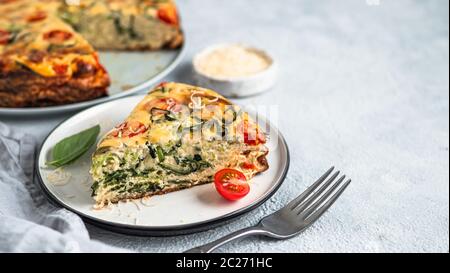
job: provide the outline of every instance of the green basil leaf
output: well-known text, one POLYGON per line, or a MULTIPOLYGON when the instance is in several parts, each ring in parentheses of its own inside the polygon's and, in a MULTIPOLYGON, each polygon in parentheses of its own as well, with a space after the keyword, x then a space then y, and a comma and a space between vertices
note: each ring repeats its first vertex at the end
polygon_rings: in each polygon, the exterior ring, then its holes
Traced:
POLYGON ((100 132, 100 126, 96 124, 96 126, 66 138, 62 140, 53 147, 52 154, 52 161, 45 163, 49 165, 56 167, 60 167, 71 163, 80 157, 92 147, 95 143, 100 132))

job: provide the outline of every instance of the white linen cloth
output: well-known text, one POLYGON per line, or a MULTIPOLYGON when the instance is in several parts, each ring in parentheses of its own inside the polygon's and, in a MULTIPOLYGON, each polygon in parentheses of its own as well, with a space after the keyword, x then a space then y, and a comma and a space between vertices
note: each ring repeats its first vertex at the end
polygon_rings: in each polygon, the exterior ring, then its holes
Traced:
POLYGON ((90 239, 86 228, 82 220, 76 215, 68 210, 56 208, 49 203, 34 180, 34 162, 36 143, 32 136, 14 131, 4 124, 0 122, 0 252, 110 252, 125 251, 118 248, 111 247, 90 239))

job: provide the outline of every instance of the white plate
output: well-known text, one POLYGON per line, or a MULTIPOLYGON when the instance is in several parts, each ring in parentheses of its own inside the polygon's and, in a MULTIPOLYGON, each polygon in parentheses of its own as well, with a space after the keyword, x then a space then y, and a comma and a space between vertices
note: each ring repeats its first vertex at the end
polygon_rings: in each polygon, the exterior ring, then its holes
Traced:
POLYGON ((12 115, 17 116, 43 114, 51 114, 77 110, 81 109, 114 99, 138 93, 144 91, 156 84, 171 72, 175 68, 179 65, 184 55, 185 49, 185 44, 182 48, 174 50, 163 50, 151 52, 100 52, 100 58, 101 62, 109 73, 111 80, 111 85, 108 89, 109 96, 83 102, 58 106, 27 108, 4 108, 0 107, 0 115, 12 115))
POLYGON ((44 142, 39 152, 37 164, 37 171, 42 188, 54 202, 82 216, 85 220, 111 230, 127 233, 142 235, 169 235, 189 233, 210 228, 256 208, 274 194, 283 181, 287 173, 289 165, 289 151, 283 138, 274 127, 270 127, 270 134, 267 145, 270 151, 268 156, 269 170, 251 180, 251 191, 246 197, 236 202, 228 202, 217 193, 213 184, 207 184, 176 192, 144 199, 122 202, 100 210, 93 209, 94 201, 91 195, 90 186, 92 182, 89 171, 91 161, 90 157, 95 147, 70 166, 65 167, 65 171, 73 175, 66 185, 56 185, 50 182, 47 176, 54 170, 46 167, 45 163, 49 158, 52 147, 63 138, 98 124, 101 126, 101 135, 109 131, 113 126, 122 122, 143 96, 133 96, 119 99, 93 107, 77 114, 62 123, 51 132, 44 142))

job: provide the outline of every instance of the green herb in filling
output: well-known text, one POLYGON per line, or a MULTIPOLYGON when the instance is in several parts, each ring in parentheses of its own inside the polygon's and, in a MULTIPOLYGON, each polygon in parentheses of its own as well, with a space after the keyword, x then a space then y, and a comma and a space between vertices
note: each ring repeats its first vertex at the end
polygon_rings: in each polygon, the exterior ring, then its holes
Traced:
POLYGON ((160 146, 157 146, 156 151, 156 152, 159 162, 163 162, 165 160, 165 156, 163 150, 160 146))

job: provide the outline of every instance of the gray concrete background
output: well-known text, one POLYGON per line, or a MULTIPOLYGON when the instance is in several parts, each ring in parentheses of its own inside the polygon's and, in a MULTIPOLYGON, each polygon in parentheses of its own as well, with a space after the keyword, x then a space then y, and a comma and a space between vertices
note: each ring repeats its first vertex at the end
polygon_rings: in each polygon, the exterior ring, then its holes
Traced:
MULTIPOLYGON (((285 183, 275 195, 261 207, 232 223, 209 231, 187 236, 163 238, 144 238, 120 235, 89 226, 91 237, 108 244, 140 251, 157 252, 178 252, 216 238, 229 232, 254 224, 263 216, 277 209, 301 192, 330 165, 336 165, 353 179, 353 183, 332 209, 310 229, 296 238, 282 242, 253 238, 230 244, 220 250, 231 252, 449 252, 449 2, 444 0, 426 1, 374 0, 331 1, 269 0, 178 0, 187 39, 188 53, 183 63, 168 79, 192 83, 189 64, 193 55, 204 47, 217 42, 243 42, 261 47, 272 52, 280 66, 279 84, 265 95, 235 101, 241 104, 279 105, 280 110, 279 127, 285 136, 291 150, 291 169, 285 183)), ((55 126, 69 115, 22 120, 1 116, 0 121, 34 134, 40 141, 55 126)))

